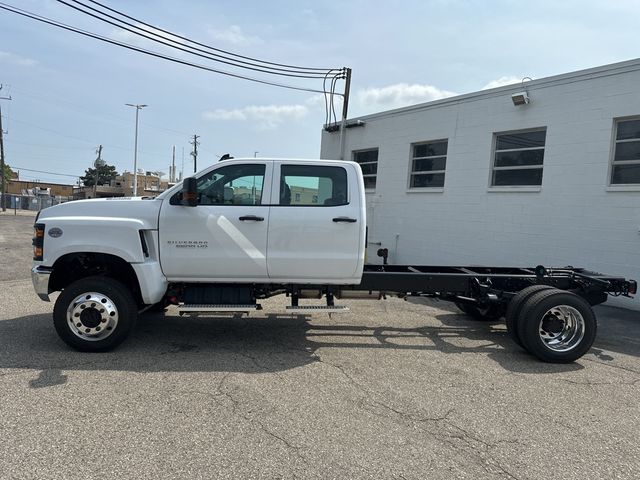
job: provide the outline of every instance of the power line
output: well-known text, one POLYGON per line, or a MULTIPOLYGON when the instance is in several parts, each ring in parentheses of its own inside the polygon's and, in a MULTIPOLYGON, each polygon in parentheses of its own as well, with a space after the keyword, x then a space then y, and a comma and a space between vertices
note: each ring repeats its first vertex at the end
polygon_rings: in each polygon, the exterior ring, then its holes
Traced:
POLYGON ((0 9, 53 26, 85 36, 141 53, 191 67, 219 74, 267 85, 275 86, 288 89, 316 93, 325 93, 320 90, 301 87, 263 80, 226 71, 215 69, 205 66, 138 47, 122 42, 118 41, 77 28, 18 8, 11 5, 0 2, 0 9))
MULTIPOLYGON (((38 129, 49 132, 62 137, 81 142, 90 144, 95 145, 96 141, 91 141, 77 137, 71 136, 49 128, 44 127, 28 122, 18 119, 14 117, 16 116, 10 118, 16 122, 24 124, 32 127, 38 129)), ((132 147, 126 147, 115 145, 106 145, 110 148, 119 150, 130 151, 132 147)), ((139 150, 139 152, 144 153, 148 155, 158 155, 160 151, 153 152, 146 150, 139 150)))
MULTIPOLYGON (((57 97, 58 98, 52 98, 35 94, 19 89, 20 90, 14 88, 13 91, 25 97, 54 104, 66 105, 73 110, 84 113, 86 115, 94 119, 104 122, 122 126, 123 128, 125 127, 124 123, 128 123, 130 119, 107 113, 101 113, 100 116, 94 115, 94 110, 91 110, 69 100, 57 97), (106 116, 111 118, 110 119, 102 118, 106 116)), ((143 127, 152 129, 163 130, 185 136, 191 135, 188 132, 180 131, 143 122, 140 122, 140 126, 143 127)), ((11 143, 20 143, 14 141, 11 143)), ((6 118, 10 118, 9 114, 6 118)))
MULTIPOLYGON (((149 24, 107 6, 97 1, 89 0, 92 3, 128 19, 136 22, 147 27, 152 28, 161 32, 200 46, 235 57, 260 63, 267 65, 272 65, 280 67, 284 67, 292 69, 296 69, 325 72, 332 69, 326 68, 302 67, 261 60, 254 58, 237 54, 207 45, 180 35, 168 31, 149 24)), ((242 62, 239 59, 238 62, 242 62)))
MULTIPOLYGON (((64 0, 56 0, 60 3, 80 12, 106 23, 157 43, 194 55, 217 62, 237 67, 259 72, 290 77, 305 78, 323 78, 325 71, 317 71, 286 69, 266 66, 248 62, 240 61, 233 58, 217 54, 212 54, 206 50, 199 48, 190 46, 167 37, 163 37, 142 28, 136 25, 103 12, 77 0, 71 0, 72 2, 92 11, 97 13, 98 15, 92 13, 77 6, 71 4, 64 0), (117 24, 107 19, 107 18, 114 19, 117 24)), ((177 36, 170 32, 165 32, 175 38, 177 36)), ((118 12, 119 15, 124 16, 124 14, 118 12)), ((329 69, 332 70, 341 70, 339 69, 329 69)))
POLYGON ((74 150, 89 150, 89 147, 74 147, 55 145, 48 145, 36 144, 24 142, 17 141, 12 139, 10 142, 10 145, 16 144, 21 145, 39 148, 53 149, 74 150))
POLYGON ((78 175, 64 174, 53 172, 30 169, 17 166, 12 166, 11 169, 14 170, 26 171, 30 172, 41 173, 52 175, 60 176, 77 178, 83 175, 78 175))

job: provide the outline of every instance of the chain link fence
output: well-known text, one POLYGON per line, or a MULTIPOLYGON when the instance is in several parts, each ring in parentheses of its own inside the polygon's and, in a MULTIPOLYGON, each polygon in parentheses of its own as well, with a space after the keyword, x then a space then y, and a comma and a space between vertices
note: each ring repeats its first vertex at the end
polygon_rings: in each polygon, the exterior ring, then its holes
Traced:
POLYGON ((29 196, 23 195, 5 194, 4 199, 4 205, 5 209, 39 211, 48 207, 73 200, 75 198, 68 196, 53 196, 45 195, 29 196))

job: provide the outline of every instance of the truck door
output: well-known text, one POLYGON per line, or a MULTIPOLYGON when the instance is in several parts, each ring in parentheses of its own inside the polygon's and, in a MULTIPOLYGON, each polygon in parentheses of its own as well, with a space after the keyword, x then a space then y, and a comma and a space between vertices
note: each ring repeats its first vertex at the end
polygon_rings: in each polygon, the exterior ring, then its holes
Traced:
POLYGON ((359 278, 362 262, 360 257, 364 255, 362 244, 364 239, 358 180, 352 165, 335 163, 331 165, 307 164, 291 162, 276 162, 271 188, 274 192, 270 216, 267 255, 267 269, 271 280, 284 279, 288 281, 340 283, 359 278))
POLYGON ((181 193, 177 193, 168 201, 163 202, 159 220, 160 255, 163 272, 171 280, 232 281, 263 281, 267 280, 266 256, 272 162, 257 162, 248 163, 224 163, 202 174, 197 180, 198 205, 194 207, 181 206, 181 193))

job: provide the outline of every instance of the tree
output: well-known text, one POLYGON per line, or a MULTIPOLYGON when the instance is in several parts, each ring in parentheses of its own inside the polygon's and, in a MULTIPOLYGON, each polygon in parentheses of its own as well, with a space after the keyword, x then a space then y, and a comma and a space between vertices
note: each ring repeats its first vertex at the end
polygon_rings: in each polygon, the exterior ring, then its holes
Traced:
POLYGON ((13 172, 11 168, 6 164, 4 166, 4 174, 5 182, 9 182, 13 177, 13 172))
POLYGON ((99 165, 94 168, 89 168, 85 170, 85 175, 79 178, 86 187, 87 186, 102 185, 107 184, 117 176, 116 166, 105 164, 103 165, 99 165))

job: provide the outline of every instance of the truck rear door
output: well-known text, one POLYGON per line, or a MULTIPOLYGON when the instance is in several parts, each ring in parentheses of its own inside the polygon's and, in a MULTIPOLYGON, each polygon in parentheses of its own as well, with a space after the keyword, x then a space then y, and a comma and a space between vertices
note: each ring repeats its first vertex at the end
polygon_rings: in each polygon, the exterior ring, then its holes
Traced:
POLYGON ((345 162, 318 163, 308 162, 282 161, 274 163, 272 186, 273 192, 269 225, 267 251, 267 269, 270 280, 285 280, 290 282, 359 283, 364 259, 364 224, 360 176, 355 165, 345 162))

